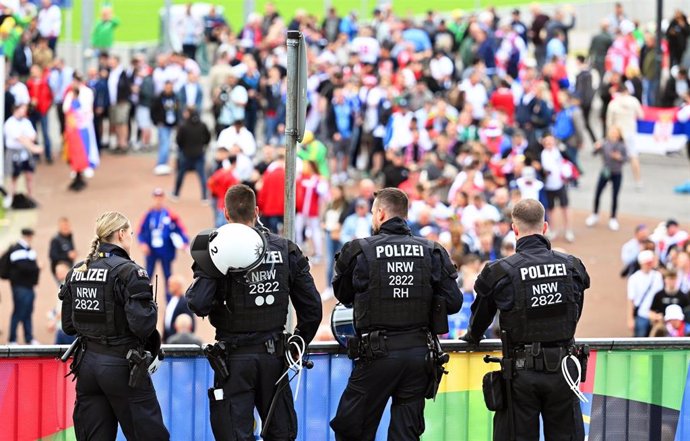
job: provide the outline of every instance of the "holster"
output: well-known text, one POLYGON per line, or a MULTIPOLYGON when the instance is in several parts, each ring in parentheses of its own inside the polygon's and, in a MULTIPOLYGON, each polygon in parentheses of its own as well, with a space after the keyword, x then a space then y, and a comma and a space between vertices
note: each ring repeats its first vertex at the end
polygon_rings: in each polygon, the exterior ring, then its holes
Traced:
POLYGON ((590 349, 589 345, 584 344, 580 345, 575 345, 571 347, 571 355, 574 355, 578 360, 581 366, 581 382, 585 382, 586 380, 588 360, 590 353, 590 349))
POLYGON ((367 360, 373 360, 385 357, 389 354, 387 349, 385 333, 382 331, 377 330, 366 334, 362 335, 360 343, 360 358, 367 360))
POLYGON ((427 365, 427 371, 430 376, 429 382, 425 394, 425 398, 430 399, 435 399, 437 393, 443 376, 449 372, 445 369, 445 365, 449 360, 449 355, 442 351, 440 344, 436 335, 429 333, 427 337, 429 350, 426 357, 427 365))
POLYGON ((352 337, 348 337, 347 342, 347 354, 349 359, 354 360, 360 358, 360 344, 361 340, 357 335, 352 337))
POLYGON ((220 341, 212 345, 206 345, 203 350, 204 355, 206 356, 212 369, 216 375, 216 380, 222 385, 229 377, 229 370, 227 364, 227 353, 225 343, 226 342, 220 341))
POLYGON ((69 370, 65 377, 72 375, 72 382, 76 379, 78 375, 79 367, 83 359, 85 346, 85 340, 81 337, 77 337, 65 353, 60 359, 63 363, 67 361, 72 356, 72 361, 69 366, 69 370))
POLYGON ((146 379, 149 375, 148 368, 153 359, 151 353, 142 349, 130 349, 125 357, 129 361, 130 367, 130 373, 128 383, 129 387, 134 388, 138 388, 144 385, 146 379))
POLYGON ((431 332, 436 335, 447 334, 449 330, 446 299, 443 296, 435 295, 432 298, 432 305, 430 327, 431 332))
POLYGON ((489 411, 500 411, 506 409, 506 384, 502 371, 492 371, 484 375, 482 383, 482 389, 486 406, 489 411))

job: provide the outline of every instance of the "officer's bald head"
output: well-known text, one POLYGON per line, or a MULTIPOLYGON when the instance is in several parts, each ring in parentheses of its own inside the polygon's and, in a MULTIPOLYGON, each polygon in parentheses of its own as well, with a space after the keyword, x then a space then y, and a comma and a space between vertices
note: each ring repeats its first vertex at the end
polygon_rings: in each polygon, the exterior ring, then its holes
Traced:
POLYGON ((519 236, 524 236, 534 234, 544 234, 547 226, 545 222, 545 210, 542 204, 538 201, 534 199, 522 199, 514 205, 512 212, 512 220, 515 233, 519 236))

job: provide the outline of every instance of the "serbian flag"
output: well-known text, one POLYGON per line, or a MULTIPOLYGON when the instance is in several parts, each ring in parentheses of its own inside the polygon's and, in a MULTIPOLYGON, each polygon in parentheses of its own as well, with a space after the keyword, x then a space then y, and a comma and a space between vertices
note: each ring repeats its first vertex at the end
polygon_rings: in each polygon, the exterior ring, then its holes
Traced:
POLYGON ((685 146, 687 139, 687 128, 688 122, 680 122, 678 119, 678 108, 643 107, 643 117, 637 123, 637 133, 635 137, 635 149, 641 153, 650 153, 664 155, 680 152, 685 146))

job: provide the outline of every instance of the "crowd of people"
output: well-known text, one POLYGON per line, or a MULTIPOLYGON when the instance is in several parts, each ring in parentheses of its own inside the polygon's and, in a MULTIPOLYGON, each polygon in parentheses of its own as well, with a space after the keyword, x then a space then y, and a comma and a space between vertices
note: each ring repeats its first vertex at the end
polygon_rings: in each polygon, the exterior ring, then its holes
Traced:
POLYGON ((634 237, 625 243, 621 250, 621 258, 623 265, 621 276, 627 278, 627 296, 628 300, 627 317, 628 327, 635 337, 658 336, 682 337, 690 334, 690 235, 680 227, 676 220, 670 219, 651 230, 648 226, 641 224, 635 228, 634 237))
MULTIPOLYGON (((493 7, 472 15, 458 10, 446 16, 431 10, 420 20, 397 16, 387 4, 377 7, 369 20, 331 7, 322 21, 300 9, 290 19, 268 2, 263 14, 252 14, 240 29, 232 29, 213 7, 206 17, 194 17, 190 4, 176 29, 181 29, 182 52, 158 53, 153 60, 139 53, 127 62, 109 52, 112 35, 98 49, 97 62, 86 73, 77 72, 55 54, 57 34, 44 31, 40 21, 57 7, 45 0, 37 13, 4 10, 0 32, 11 18, 17 46, 8 55, 11 67, 6 89, 5 145, 11 154, 12 181, 24 174, 29 185, 36 159, 50 164, 54 158, 46 114, 53 105, 57 111, 74 179, 69 189, 81 190, 101 160, 99 152, 125 155, 138 151, 156 151, 155 175, 172 175, 171 191, 156 190, 153 214, 142 225, 139 238, 151 267, 160 260, 168 280, 170 259, 189 242, 180 220, 162 208, 162 198, 178 201, 186 173, 193 170, 201 182, 201 200, 210 206, 209 221, 222 226, 225 192, 238 182, 255 188, 263 224, 276 234, 282 231, 285 176, 286 30, 300 30, 306 39, 308 62, 306 134, 298 149, 296 240, 314 264, 326 265, 325 298, 330 297, 334 255, 346 241, 371 235, 371 204, 377 188, 400 187, 411 200, 409 223, 413 234, 440 242, 460 269, 463 291, 470 292, 483 263, 514 253, 515 239, 511 230, 510 208, 521 198, 539 199, 547 208, 550 240, 576 241, 568 196, 585 171, 578 158, 589 145, 603 159, 587 227, 597 225, 602 191, 611 182, 614 194, 608 228, 618 230, 618 200, 624 168, 630 162, 636 187, 643 185, 633 134, 643 105, 690 106, 690 82, 683 61, 690 29, 684 14, 677 10, 665 29, 665 54, 671 74, 658 97, 655 30, 627 16, 620 3, 603 22, 587 53, 573 56, 568 35, 578 19, 572 9, 561 7, 549 16, 535 4, 526 18, 518 8, 501 17, 493 7), (604 103, 600 114, 591 111, 596 95, 604 103), (161 246, 161 234, 172 234, 161 246), (36 141, 40 125, 42 142, 36 141)), ((107 8, 98 26, 112 33, 119 23, 107 8)), ((681 258, 667 252, 660 261, 673 266, 681 258)), ((636 316, 649 320, 644 308, 636 316)))

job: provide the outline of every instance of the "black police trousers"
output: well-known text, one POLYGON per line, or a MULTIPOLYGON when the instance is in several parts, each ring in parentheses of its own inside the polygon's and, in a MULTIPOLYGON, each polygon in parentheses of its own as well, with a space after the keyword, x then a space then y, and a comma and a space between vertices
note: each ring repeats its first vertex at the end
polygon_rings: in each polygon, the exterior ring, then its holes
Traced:
POLYGON ((76 402, 73 415, 76 439, 80 441, 111 441, 116 440, 118 421, 128 441, 148 441, 169 440, 170 436, 164 424, 160 407, 150 377, 144 386, 137 388, 128 387, 129 373, 129 362, 121 357, 96 353, 87 349, 79 366, 76 387, 76 402))
MULTIPOLYGON (((518 370, 512 382, 512 395, 516 441, 538 441, 540 437, 540 428, 539 415, 542 415, 545 441, 584 441, 584 425, 581 410, 578 399, 568 386, 560 371, 554 373, 538 372, 531 370, 518 370)), ((494 421, 494 441, 510 441, 510 425, 508 410, 495 412, 494 421)))
POLYGON ((378 426, 388 400, 392 397, 391 416, 387 439, 389 441, 419 440, 425 428, 424 419, 425 393, 430 380, 430 375, 427 370, 426 358, 428 351, 427 346, 408 349, 392 351, 385 357, 369 361, 357 360, 345 390, 340 400, 336 414, 330 425, 335 433, 336 441, 370 441, 375 439, 378 426))
MULTIPOLYGON (((222 387, 223 393, 221 399, 216 399, 213 393, 209 394, 211 427, 216 441, 254 441, 254 408, 256 407, 264 425, 274 394, 278 391, 271 421, 270 421, 263 441, 293 441, 297 435, 297 417, 294 409, 293 396, 286 376, 276 388, 275 383, 286 370, 284 354, 256 353, 258 354, 233 354, 228 357, 228 368, 230 375, 222 387)), ((218 385, 218 379, 215 375, 214 385, 218 385)))

